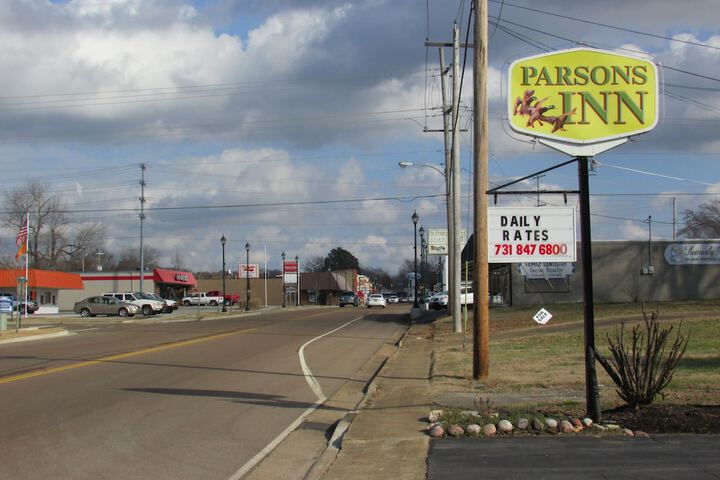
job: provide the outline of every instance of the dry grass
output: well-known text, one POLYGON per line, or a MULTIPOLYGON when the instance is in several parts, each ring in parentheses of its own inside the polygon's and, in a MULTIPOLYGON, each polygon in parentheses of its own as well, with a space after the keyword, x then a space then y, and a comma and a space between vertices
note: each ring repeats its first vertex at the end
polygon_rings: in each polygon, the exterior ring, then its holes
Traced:
MULTIPOLYGON (((483 394, 505 399, 516 395, 519 404, 531 404, 540 407, 564 403, 584 405, 585 383, 582 319, 582 305, 554 305, 547 308, 555 315, 547 326, 533 325, 532 316, 539 308, 507 308, 491 310, 490 376, 484 385, 476 385, 472 380, 472 335, 454 334, 449 316, 437 321, 434 340, 435 354, 432 385, 435 396, 455 392, 483 394), (541 394, 548 392, 555 393, 546 397, 541 394)), ((671 304, 663 304, 660 309, 660 321, 669 324, 683 323, 683 330, 690 333, 689 345, 672 381, 658 402, 716 405, 720 403, 720 302, 678 302, 671 304)), ((641 306, 637 304, 596 305, 596 347, 603 353, 607 352, 606 333, 613 335, 620 321, 634 322, 642 320, 641 306)), ((621 403, 615 392, 615 385, 598 363, 597 372, 602 409, 615 407, 621 403)))

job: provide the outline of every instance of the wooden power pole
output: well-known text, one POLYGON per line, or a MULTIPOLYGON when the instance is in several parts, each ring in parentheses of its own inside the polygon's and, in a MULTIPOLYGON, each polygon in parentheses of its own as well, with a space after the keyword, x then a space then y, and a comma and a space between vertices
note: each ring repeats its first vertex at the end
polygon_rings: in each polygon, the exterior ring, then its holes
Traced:
POLYGON ((489 376, 489 297, 488 238, 488 222, 487 217, 488 201, 486 193, 488 189, 488 120, 487 75, 488 64, 487 49, 487 29, 488 21, 487 0, 475 0, 474 45, 474 147, 473 151, 474 159, 474 273, 473 280, 475 304, 473 315, 473 379, 484 380, 489 376))

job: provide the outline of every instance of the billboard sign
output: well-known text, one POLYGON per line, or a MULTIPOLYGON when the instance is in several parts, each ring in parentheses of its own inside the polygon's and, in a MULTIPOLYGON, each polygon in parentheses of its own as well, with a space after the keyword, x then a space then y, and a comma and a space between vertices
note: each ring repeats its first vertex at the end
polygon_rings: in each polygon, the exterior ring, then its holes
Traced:
POLYGON ((259 278, 259 264, 247 264, 239 263, 238 274, 239 278, 259 278))
POLYGON ((615 146, 624 142, 628 137, 652 130, 658 122, 659 108, 658 77, 657 67, 654 63, 642 58, 589 48, 573 48, 524 58, 514 61, 510 66, 508 74, 508 118, 511 128, 517 132, 539 138, 541 142, 553 146, 558 143, 567 146, 606 143, 615 146))
POLYGON ((556 262, 574 262, 576 258, 576 225, 575 207, 496 207, 488 209, 488 249, 490 263, 556 262))
MULTIPOLYGON (((448 233, 447 229, 426 229, 428 241, 427 246, 428 255, 448 255, 448 233)), ((461 249, 466 243, 467 239, 466 230, 462 229, 460 231, 460 235, 461 249)))

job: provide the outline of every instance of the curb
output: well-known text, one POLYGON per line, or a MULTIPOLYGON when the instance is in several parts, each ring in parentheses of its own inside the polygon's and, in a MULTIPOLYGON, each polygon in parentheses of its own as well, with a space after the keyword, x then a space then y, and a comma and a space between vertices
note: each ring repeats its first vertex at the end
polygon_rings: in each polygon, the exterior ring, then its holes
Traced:
POLYGON ((5 344, 25 342, 29 341, 40 340, 59 337, 71 335, 75 335, 76 334, 67 330, 62 330, 62 331, 50 333, 33 335, 28 335, 5 339, 0 339, 0 344, 5 344))
POLYGON ((305 480, 320 480, 328 470, 335 460, 342 447, 342 442, 346 434, 360 410, 362 410, 369 400, 375 393, 377 389, 376 379, 384 369, 390 359, 395 357, 402 347, 406 336, 415 322, 411 319, 409 326, 395 343, 395 349, 390 356, 386 357, 373 374, 365 389, 365 393, 360 401, 352 411, 348 411, 335 427, 331 436, 325 448, 313 465, 303 478, 305 480))

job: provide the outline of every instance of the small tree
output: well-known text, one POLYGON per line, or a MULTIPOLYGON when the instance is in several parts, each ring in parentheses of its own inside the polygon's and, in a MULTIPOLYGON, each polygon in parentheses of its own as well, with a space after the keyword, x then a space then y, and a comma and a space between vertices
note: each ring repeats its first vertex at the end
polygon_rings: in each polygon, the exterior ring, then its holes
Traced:
POLYGON ((626 338, 624 321, 616 331, 614 338, 606 335, 611 355, 609 359, 595 350, 596 358, 618 387, 617 393, 628 405, 638 410, 643 406, 651 404, 657 396, 671 381, 677 366, 687 347, 689 336, 682 335, 679 325, 675 339, 666 355, 666 347, 674 326, 661 329, 658 322, 659 308, 648 316, 643 305, 642 313, 645 323, 636 325, 631 330, 630 335, 626 338))

